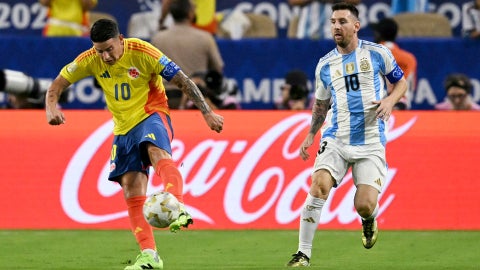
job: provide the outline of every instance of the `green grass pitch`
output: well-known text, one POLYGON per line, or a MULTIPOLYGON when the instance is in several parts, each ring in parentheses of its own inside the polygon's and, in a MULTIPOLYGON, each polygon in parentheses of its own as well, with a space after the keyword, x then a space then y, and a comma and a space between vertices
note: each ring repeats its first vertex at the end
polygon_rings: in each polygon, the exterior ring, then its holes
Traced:
MULTIPOLYGON (((480 231, 380 231, 378 240, 375 246, 369 250, 364 249, 361 243, 361 231, 323 230, 319 229, 315 237, 314 246, 310 269, 332 269, 353 270, 374 269, 405 270, 480 269, 480 231)), ((67 269, 78 270, 122 269, 133 261, 138 253, 138 249, 132 234, 125 230, 1 230, 0 235, 0 269, 67 269)), ((198 230, 189 230, 173 233, 157 229, 155 235, 159 252, 164 261, 164 270, 215 269, 260 269, 264 270, 287 269, 284 265, 296 250, 298 234, 296 230, 240 230, 236 231, 198 230)))

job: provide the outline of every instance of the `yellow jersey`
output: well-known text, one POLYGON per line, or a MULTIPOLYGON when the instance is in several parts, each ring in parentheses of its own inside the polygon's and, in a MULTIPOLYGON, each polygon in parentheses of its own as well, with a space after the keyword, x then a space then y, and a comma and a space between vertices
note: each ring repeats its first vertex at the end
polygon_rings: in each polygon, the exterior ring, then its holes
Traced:
MULTIPOLYGON (((81 0, 53 0, 49 6, 47 15, 48 19, 45 27, 43 30, 43 36, 88 36, 90 26, 89 21, 89 15, 88 11, 83 9, 81 0)), ((92 0, 95 6, 97 4, 97 0, 92 0)))
POLYGON ((207 31, 213 34, 217 32, 216 6, 216 0, 194 0, 196 17, 195 26, 200 29, 207 31))
POLYGON ((62 68, 60 75, 72 83, 89 76, 94 76, 103 90, 108 110, 112 113, 114 124, 113 134, 122 136, 150 115, 156 112, 160 112, 170 115, 164 86, 162 82, 162 76, 169 82, 180 69, 176 64, 150 43, 134 38, 124 38, 124 52, 114 65, 109 65, 103 62, 93 47, 82 53, 72 62, 62 68))

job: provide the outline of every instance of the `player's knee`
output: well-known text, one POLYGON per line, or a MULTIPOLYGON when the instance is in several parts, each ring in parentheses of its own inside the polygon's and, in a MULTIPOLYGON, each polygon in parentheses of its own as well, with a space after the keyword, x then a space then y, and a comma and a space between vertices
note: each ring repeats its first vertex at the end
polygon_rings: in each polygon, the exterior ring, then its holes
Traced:
POLYGON ((374 211, 377 205, 378 191, 372 187, 364 185, 359 185, 356 192, 354 202, 355 207, 358 213, 361 217, 366 218, 370 217, 374 211))
POLYGON ((374 204, 373 208, 371 204, 360 204, 355 206, 357 211, 360 216, 364 218, 368 218, 368 217, 372 216, 373 212, 375 208, 375 206, 374 204))
POLYGON ((153 165, 157 164, 159 160, 164 159, 171 159, 171 155, 166 151, 149 142, 145 142, 147 143, 144 143, 146 147, 144 148, 147 150, 148 158, 149 158, 152 165, 153 165))
POLYGON ((315 172, 313 176, 312 177, 312 184, 310 190, 310 194, 318 198, 325 199, 327 199, 330 191, 332 187, 333 187, 335 183, 331 175, 328 171, 324 170, 320 170, 316 172, 315 172))

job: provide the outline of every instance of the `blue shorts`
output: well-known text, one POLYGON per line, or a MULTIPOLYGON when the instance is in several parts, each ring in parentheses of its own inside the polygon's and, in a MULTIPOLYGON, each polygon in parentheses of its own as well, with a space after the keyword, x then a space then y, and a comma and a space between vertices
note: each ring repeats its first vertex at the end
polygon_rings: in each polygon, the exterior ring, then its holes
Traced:
POLYGON ((173 138, 173 132, 170 117, 162 113, 154 113, 131 129, 126 135, 115 135, 113 140, 111 152, 109 180, 114 181, 118 181, 120 176, 130 171, 142 172, 148 175, 148 168, 151 164, 147 151, 146 143, 149 142, 166 151, 171 155, 171 141, 173 138))

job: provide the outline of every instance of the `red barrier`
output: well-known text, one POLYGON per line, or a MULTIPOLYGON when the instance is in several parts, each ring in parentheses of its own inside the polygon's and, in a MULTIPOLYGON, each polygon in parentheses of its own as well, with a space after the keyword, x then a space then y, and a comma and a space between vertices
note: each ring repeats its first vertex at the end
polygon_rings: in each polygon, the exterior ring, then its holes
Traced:
MULTIPOLYGON (((296 229, 300 210, 308 187, 313 159, 305 162, 298 157, 298 148, 308 130, 310 119, 309 112, 269 111, 221 111, 225 118, 225 129, 220 135, 208 129, 200 113, 193 111, 173 111, 172 116, 176 139, 172 142, 173 156, 185 178, 185 203, 196 221, 192 229, 296 229)), ((0 111, 0 202, 3 207, 0 228, 56 228, 60 229, 87 228, 129 228, 121 190, 117 184, 107 181, 110 146, 112 140, 110 114, 105 111, 65 111, 67 123, 61 126, 48 126, 44 111, 0 111)), ((389 168, 388 180, 380 199, 379 225, 384 229, 480 229, 480 201, 477 196, 480 184, 476 167, 480 157, 480 114, 473 112, 412 112, 395 112, 390 124, 387 149, 389 168)), ((345 181, 332 194, 322 213, 321 228, 358 229, 360 223, 353 207, 352 181, 345 181)), ((161 181, 154 177, 150 180, 149 192, 161 189, 161 181)), ((311 153, 316 152, 317 147, 312 147, 311 153)))

